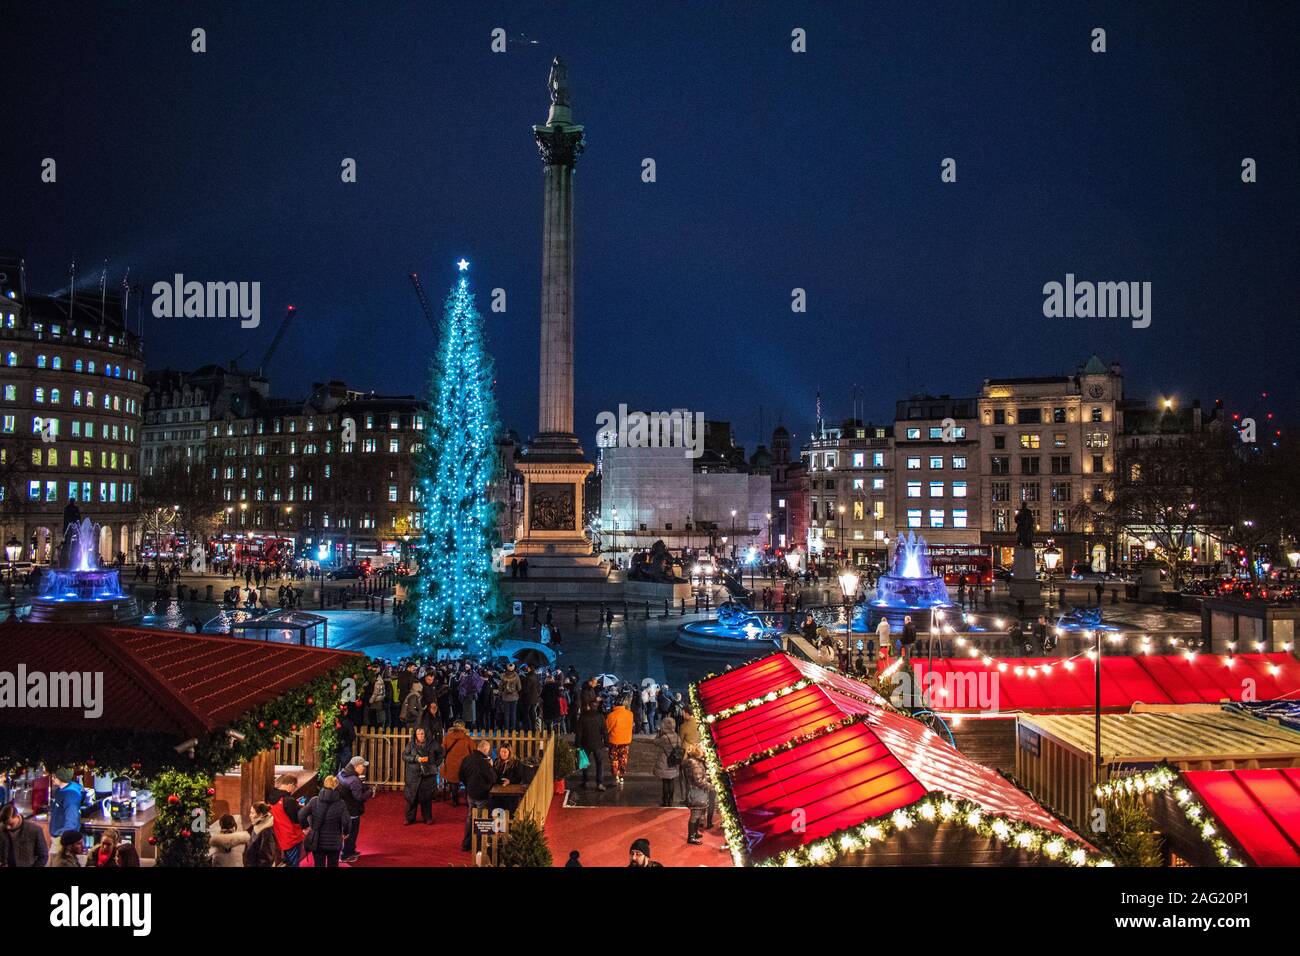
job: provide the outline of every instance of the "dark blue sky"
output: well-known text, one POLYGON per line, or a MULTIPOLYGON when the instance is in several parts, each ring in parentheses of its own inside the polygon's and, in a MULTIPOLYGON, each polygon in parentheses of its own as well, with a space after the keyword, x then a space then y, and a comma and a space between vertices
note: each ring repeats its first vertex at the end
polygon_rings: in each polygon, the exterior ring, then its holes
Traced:
POLYGON ((737 422, 740 440, 753 447, 760 415, 806 431, 819 387, 829 417, 848 415, 854 382, 864 387, 867 417, 886 421, 896 400, 915 390, 971 394, 985 376, 1069 373, 1092 352, 1124 364, 1128 394, 1196 396, 1250 409, 1263 390, 1286 421, 1300 412, 1295 373, 1300 189, 1297 185, 1300 5, 1292 3, 611 3, 15 4, 2 40, 7 124, 0 134, 0 245, 22 250, 37 289, 63 286, 72 256, 91 287, 105 257, 114 283, 129 263, 133 276, 262 281, 263 325, 245 332, 235 320, 147 320, 149 365, 191 367, 241 356, 255 365, 289 301, 301 311, 270 371, 276 394, 298 394, 325 377, 381 392, 424 392, 434 342, 405 274, 418 269, 439 308, 462 254, 470 259, 498 370, 502 419, 527 435, 536 427, 541 167, 529 127, 545 120, 547 63, 557 52, 569 61, 575 116, 589 131, 577 175, 577 425, 589 447, 601 408, 684 406, 737 422), (1153 282, 1152 327, 1140 331, 1121 320, 1044 319, 1042 285, 1070 272, 1087 279, 1153 282), (486 314, 486 292, 506 288, 509 312, 486 314), (509 53, 492 54, 489 31, 500 25, 512 36, 509 53), (340 183, 341 158, 358 159, 359 183, 340 183), (38 181, 43 157, 58 159, 58 184, 38 181), (208 53, 191 54, 189 30, 207 29, 208 53), (1239 181, 1244 156, 1259 161, 1259 183, 1239 181), (1108 53, 1089 52, 1089 31, 1107 29, 1108 53), (958 183, 940 183, 942 158, 957 158, 958 183), (790 313, 790 290, 807 289, 808 313, 790 313), (808 30, 808 53, 790 52, 790 30, 808 30), (657 160, 658 183, 640 182, 642 158, 657 160))

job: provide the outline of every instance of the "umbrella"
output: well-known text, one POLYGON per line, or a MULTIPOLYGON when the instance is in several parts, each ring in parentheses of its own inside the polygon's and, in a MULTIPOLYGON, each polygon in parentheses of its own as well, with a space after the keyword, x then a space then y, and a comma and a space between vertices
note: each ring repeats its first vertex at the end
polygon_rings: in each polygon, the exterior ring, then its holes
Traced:
POLYGON ((549 662, 547 656, 541 651, 535 648, 526 648, 519 648, 513 655, 515 661, 532 666, 546 666, 549 662))
POLYGON ((615 675, 607 673, 597 674, 595 678, 598 688, 605 689, 618 686, 623 682, 615 675))

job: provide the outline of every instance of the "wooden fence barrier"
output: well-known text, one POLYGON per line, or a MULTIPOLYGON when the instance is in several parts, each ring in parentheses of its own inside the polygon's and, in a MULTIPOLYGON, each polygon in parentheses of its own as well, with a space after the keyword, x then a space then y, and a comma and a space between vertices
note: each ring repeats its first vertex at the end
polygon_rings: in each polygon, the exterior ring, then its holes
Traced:
POLYGON ((528 817, 543 827, 555 791, 554 778, 555 735, 547 733, 505 734, 516 741, 509 744, 520 759, 534 755, 540 757, 536 773, 516 807, 510 812, 495 812, 488 808, 479 808, 472 811, 472 829, 471 850, 474 861, 479 866, 498 866, 501 847, 509 835, 512 822, 528 817))

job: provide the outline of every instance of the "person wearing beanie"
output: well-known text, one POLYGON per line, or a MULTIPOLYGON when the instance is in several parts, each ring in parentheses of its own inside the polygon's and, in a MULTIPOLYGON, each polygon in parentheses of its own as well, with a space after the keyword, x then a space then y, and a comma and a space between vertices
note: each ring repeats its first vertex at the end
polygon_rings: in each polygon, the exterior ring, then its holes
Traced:
POLYGON ((84 797, 84 789, 74 770, 70 768, 60 768, 51 775, 51 794, 48 820, 51 839, 56 840, 65 832, 76 832, 79 841, 81 826, 81 807, 84 797))
POLYGON ((78 858, 79 852, 82 846, 83 839, 79 830, 64 830, 57 839, 59 850, 49 865, 55 867, 71 867, 80 868, 81 864, 78 858))
POLYGON ((650 843, 646 838, 639 838, 631 844, 629 852, 629 867, 662 867, 661 863, 651 860, 650 843))
POLYGON ((566 863, 565 864, 565 868, 582 868, 583 866, 580 860, 580 851, 576 850, 572 850, 566 863))
POLYGON ((342 768, 337 776, 337 787, 344 806, 348 813, 350 828, 345 831, 346 840, 343 845, 341 858, 342 862, 351 864, 358 859, 357 842, 361 828, 361 818, 365 812, 365 803, 375 795, 375 788, 366 784, 365 779, 368 763, 363 757, 355 756, 342 768))

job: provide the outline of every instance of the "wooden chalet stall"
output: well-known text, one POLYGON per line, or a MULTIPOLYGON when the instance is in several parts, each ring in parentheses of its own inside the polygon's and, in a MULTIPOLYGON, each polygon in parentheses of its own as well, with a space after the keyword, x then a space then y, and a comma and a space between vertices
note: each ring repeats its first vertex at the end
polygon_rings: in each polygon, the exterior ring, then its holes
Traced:
POLYGON ((1090 865, 1102 862, 1094 848, 1000 775, 969 760, 923 724, 896 711, 866 685, 787 654, 774 654, 691 687, 693 705, 702 716, 701 737, 736 865, 1090 865))
MULTIPOLYGON (((947 722, 957 748, 973 760, 1012 774, 1017 771, 1016 720, 1018 715, 1092 714, 1096 706, 1094 664, 1087 658, 1013 658, 985 661, 980 658, 944 658, 931 661, 918 657, 913 663, 918 688, 924 700, 947 722)), ((1101 701, 1103 714, 1124 714, 1141 705, 1217 704, 1240 700, 1248 687, 1255 701, 1281 700, 1300 695, 1300 661, 1286 652, 1227 656, 1207 654, 1108 656, 1102 658, 1101 701)))
MULTIPOLYGON (((11 623, 0 627, 0 670, 29 673, 103 675, 97 714, 80 707, 0 708, 0 766, 70 766, 129 775, 138 790, 160 771, 212 768, 210 820, 228 812, 247 821, 251 804, 265 799, 278 772, 298 775, 300 791, 314 792, 318 738, 315 727, 261 726, 252 717, 302 695, 304 688, 315 686, 364 661, 363 654, 149 629, 101 626, 11 623)), ((154 855, 148 840, 156 806, 114 820, 107 810, 83 811, 83 829, 94 834, 112 825, 137 844, 142 858, 154 855)), ((324 697, 312 710, 299 706, 306 716, 329 706, 324 697)))
POLYGON ((1102 774, 1099 782, 1095 773, 1095 723, 1092 715, 1020 715, 1017 722, 1018 737, 1016 775, 1019 782, 1068 819, 1082 826, 1097 805, 1095 785, 1166 763, 1179 770, 1219 770, 1300 767, 1300 733, 1235 711, 1193 704, 1185 709, 1169 708, 1161 711, 1102 715, 1102 774))

